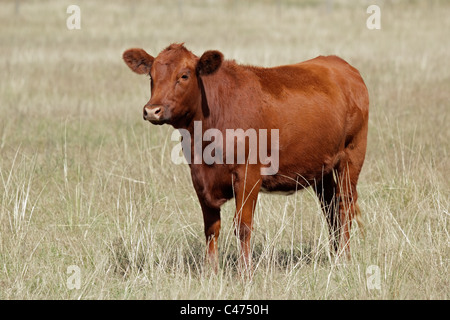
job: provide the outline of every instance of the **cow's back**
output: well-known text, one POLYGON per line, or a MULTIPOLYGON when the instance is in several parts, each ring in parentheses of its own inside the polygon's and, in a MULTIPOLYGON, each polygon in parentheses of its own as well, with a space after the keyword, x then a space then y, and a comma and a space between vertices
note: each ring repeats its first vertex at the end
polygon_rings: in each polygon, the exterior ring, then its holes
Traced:
POLYGON ((252 68, 260 83, 262 98, 260 102, 262 105, 264 124, 261 126, 270 129, 279 129, 279 171, 277 175, 263 177, 263 187, 269 191, 290 191, 298 189, 300 185, 307 185, 319 179, 325 173, 329 172, 339 162, 342 151, 351 137, 361 130, 367 131, 368 105, 368 96, 366 87, 358 71, 339 57, 334 56, 320 57, 297 64, 270 68, 252 68))

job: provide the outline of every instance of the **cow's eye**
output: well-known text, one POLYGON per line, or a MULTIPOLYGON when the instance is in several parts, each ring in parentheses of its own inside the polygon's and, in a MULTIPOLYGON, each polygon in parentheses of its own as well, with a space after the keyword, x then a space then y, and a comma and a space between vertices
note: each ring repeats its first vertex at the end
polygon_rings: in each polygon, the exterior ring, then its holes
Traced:
POLYGON ((181 77, 181 79, 186 80, 190 77, 186 74, 183 74, 181 77))

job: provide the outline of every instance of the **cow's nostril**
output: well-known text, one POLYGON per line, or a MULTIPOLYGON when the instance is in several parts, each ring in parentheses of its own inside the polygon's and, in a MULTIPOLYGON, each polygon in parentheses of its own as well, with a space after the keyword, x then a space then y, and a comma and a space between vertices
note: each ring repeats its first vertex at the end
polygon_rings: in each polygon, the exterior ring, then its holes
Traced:
POLYGON ((157 108, 154 113, 155 115, 160 113, 161 112, 161 108, 157 108))
POLYGON ((146 108, 144 108, 143 113, 144 117, 148 115, 146 108))

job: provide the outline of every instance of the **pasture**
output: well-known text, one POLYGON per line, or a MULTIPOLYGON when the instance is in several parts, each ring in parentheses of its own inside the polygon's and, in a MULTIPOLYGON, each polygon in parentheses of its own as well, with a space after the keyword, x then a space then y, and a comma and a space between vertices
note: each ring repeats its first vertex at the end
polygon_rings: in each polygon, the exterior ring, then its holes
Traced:
POLYGON ((450 185, 449 141, 450 81, 450 3, 446 1, 236 1, 76 1, 81 10, 81 29, 68 30, 66 8, 75 1, 39 1, 0 2, 0 207, 0 299, 448 299, 450 291, 449 271, 450 245, 449 227, 450 185), (172 42, 182 42, 198 56, 208 49, 219 49, 226 58, 246 64, 273 66, 303 61, 321 55, 336 54, 358 68, 368 87, 370 98, 368 149, 358 186, 359 200, 366 232, 364 238, 355 223, 351 235, 351 262, 343 263, 330 258, 326 222, 314 193, 308 189, 288 197, 263 194, 259 197, 252 240, 254 275, 251 281, 242 280, 237 270, 238 243, 233 231, 234 201, 222 206, 222 229, 219 241, 220 270, 216 275, 203 265, 205 248, 201 210, 192 185, 187 165, 175 165, 171 160, 171 150, 178 143, 170 140, 173 129, 167 126, 153 126, 142 120, 142 108, 150 96, 148 77, 133 74, 122 61, 122 52, 127 48, 142 47, 154 56, 172 42), (367 6, 377 3, 381 10, 381 30, 371 30, 366 27, 367 6))

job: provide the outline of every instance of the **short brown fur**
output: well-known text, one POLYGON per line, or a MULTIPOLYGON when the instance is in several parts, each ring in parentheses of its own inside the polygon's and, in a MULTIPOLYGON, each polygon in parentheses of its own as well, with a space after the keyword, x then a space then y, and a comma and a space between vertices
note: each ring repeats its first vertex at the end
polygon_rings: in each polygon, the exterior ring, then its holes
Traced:
POLYGON ((213 127, 223 132, 227 129, 279 129, 279 171, 273 175, 261 175, 262 163, 252 164, 190 164, 191 176, 203 213, 208 257, 216 270, 218 266, 217 239, 220 231, 220 208, 223 203, 234 197, 236 201, 235 225, 236 233, 241 241, 241 267, 250 270, 251 262, 250 238, 253 225, 254 208, 260 191, 271 192, 281 191, 291 193, 309 186, 313 187, 319 199, 328 222, 332 253, 349 255, 349 234, 353 218, 360 222, 356 185, 365 157, 367 140, 369 101, 367 89, 358 71, 343 60, 335 56, 319 57, 298 64, 269 68, 240 65, 233 61, 223 59, 223 55, 217 51, 207 51, 199 59, 181 44, 173 44, 154 58, 142 59, 142 49, 130 49, 124 53, 124 60, 135 73, 147 69, 152 77, 152 96, 144 108, 144 118, 155 124, 169 124, 177 128, 187 129, 193 135, 194 121, 201 121, 203 131, 213 127), (142 67, 142 60, 149 63, 142 67))

